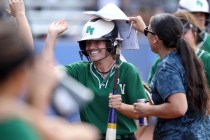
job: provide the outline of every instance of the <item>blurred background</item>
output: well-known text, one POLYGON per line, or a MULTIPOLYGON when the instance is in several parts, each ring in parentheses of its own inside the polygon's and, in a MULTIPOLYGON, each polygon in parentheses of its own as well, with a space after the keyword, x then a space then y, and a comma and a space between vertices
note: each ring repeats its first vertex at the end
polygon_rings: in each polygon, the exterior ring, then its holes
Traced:
MULTIPOLYGON (((58 64, 66 64, 71 63, 76 61, 80 61, 80 57, 78 52, 79 48, 77 41, 80 39, 82 28, 85 23, 90 17, 82 13, 85 11, 94 11, 98 10, 108 3, 110 2, 114 3, 120 7, 127 16, 135 16, 139 14, 141 15, 147 24, 151 16, 157 13, 166 12, 172 13, 176 11, 178 3, 178 0, 115 0, 25 0, 26 14, 29 21, 34 38, 34 42, 37 53, 44 47, 46 35, 48 28, 48 26, 51 22, 62 18, 67 20, 69 24, 69 29, 58 39, 55 54, 58 64)), ((139 50, 122 50, 123 55, 127 61, 133 63, 137 68, 143 80, 147 80, 147 77, 152 64, 157 54, 151 53, 149 45, 147 39, 141 33, 139 36, 139 50)))

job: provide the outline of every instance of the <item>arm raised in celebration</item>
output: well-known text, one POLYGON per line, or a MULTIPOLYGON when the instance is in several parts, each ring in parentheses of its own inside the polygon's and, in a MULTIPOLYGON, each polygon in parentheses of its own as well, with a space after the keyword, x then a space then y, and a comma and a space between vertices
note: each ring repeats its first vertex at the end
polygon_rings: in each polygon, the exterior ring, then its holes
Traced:
POLYGON ((57 37, 61 34, 66 30, 68 29, 68 25, 66 21, 62 19, 51 23, 48 28, 48 32, 46 42, 45 47, 43 51, 43 56, 45 60, 54 65, 54 51, 56 43, 57 37))

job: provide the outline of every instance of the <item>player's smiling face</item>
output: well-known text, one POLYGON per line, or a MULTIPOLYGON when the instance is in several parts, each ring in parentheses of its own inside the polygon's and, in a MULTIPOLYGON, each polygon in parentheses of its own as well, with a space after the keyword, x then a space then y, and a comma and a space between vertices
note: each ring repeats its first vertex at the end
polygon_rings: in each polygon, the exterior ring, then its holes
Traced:
POLYGON ((86 42, 86 50, 91 60, 92 62, 93 60, 93 62, 104 58, 105 57, 107 52, 106 47, 106 42, 102 40, 89 40, 87 41, 86 42))

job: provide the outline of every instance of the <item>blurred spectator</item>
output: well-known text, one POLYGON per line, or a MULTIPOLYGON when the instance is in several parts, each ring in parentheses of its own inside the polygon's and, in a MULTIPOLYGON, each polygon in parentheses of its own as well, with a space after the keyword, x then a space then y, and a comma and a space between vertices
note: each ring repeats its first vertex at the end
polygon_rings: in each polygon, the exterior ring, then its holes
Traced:
POLYGON ((16 32, 16 28, 13 22, 7 20, 5 21, 0 21, 0 89, 0 137, 4 139, 11 140, 16 140, 17 138, 23 140, 39 140, 44 139, 48 140, 85 139, 94 140, 98 139, 97 130, 91 126, 82 124, 71 125, 61 119, 55 118, 51 119, 46 117, 41 110, 43 109, 38 109, 25 103, 19 103, 19 98, 18 98, 21 94, 23 89, 30 88, 30 94, 37 94, 30 97, 35 97, 40 96, 44 99, 38 101, 44 106, 46 105, 51 94, 50 93, 57 83, 57 72, 52 69, 49 71, 50 67, 45 60, 41 57, 35 59, 32 51, 16 32), (59 130, 59 133, 54 133, 54 130, 59 130), (80 135, 81 131, 84 131, 82 136, 80 135))
POLYGON ((196 19, 197 24, 199 28, 199 29, 203 30, 199 33, 201 36, 203 41, 197 46, 204 50, 208 52, 210 52, 210 35, 207 26, 209 23, 210 15, 209 10, 209 6, 207 1, 205 0, 180 0, 179 3, 179 9, 177 10, 184 10, 188 11, 194 15, 196 19))
POLYGON ((76 124, 72 125, 59 118, 55 118, 51 119, 45 116, 43 110, 48 104, 52 91, 57 84, 58 78, 58 71, 52 69, 42 57, 35 58, 32 48, 33 48, 33 42, 29 26, 24 11, 23 1, 9 0, 10 6, 10 13, 16 17, 15 22, 6 18, 0 20, 0 107, 0 139, 14 140, 18 139, 25 140, 57 140, 76 139, 81 140, 85 139, 94 140, 98 139, 98 131, 93 127, 86 124, 76 124), (30 99, 33 101, 40 98, 35 98, 41 95, 42 100, 39 100, 40 108, 35 107, 19 101, 19 98, 25 89, 27 89, 26 93, 30 93, 30 99), (54 133, 54 130, 59 130, 59 133, 54 133), (79 134, 83 132, 83 136, 79 134))

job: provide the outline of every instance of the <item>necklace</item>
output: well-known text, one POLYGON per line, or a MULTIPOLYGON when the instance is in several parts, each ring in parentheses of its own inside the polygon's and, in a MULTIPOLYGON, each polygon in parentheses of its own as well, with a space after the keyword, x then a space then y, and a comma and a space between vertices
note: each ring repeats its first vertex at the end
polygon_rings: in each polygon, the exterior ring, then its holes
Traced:
POLYGON ((96 71, 104 75, 105 74, 109 73, 113 67, 115 63, 116 62, 114 62, 108 71, 104 72, 101 71, 96 68, 96 71))
POLYGON ((97 69, 96 69, 99 73, 104 74, 106 74, 110 72, 112 68, 112 66, 108 71, 104 72, 100 71, 97 69))

